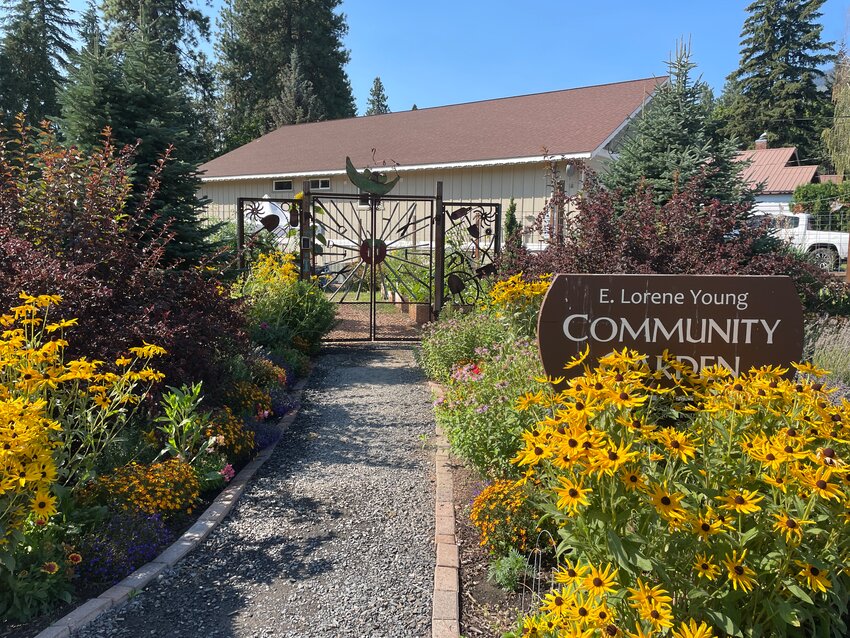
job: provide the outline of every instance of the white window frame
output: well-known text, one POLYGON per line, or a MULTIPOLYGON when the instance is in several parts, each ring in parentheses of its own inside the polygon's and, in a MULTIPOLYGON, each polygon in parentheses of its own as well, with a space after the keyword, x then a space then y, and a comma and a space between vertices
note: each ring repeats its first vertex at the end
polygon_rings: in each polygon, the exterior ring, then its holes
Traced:
POLYGON ((324 190, 330 190, 331 187, 330 182, 330 178, 318 178, 316 179, 311 179, 309 182, 311 191, 324 190))
POLYGON ((293 191, 293 180, 274 180, 273 183, 273 190, 276 192, 289 191, 293 191), (279 188, 278 185, 286 185, 287 183, 289 187, 279 188))

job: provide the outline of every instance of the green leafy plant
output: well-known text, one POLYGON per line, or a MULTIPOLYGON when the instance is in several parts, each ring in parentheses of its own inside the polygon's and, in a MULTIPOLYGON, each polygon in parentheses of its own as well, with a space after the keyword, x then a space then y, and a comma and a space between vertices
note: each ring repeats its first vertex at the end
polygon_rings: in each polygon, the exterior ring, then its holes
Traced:
POLYGON ((488 569, 488 578, 497 584, 501 589, 511 592, 517 591, 527 572, 527 561, 525 556, 517 550, 512 548, 507 555, 496 559, 492 561, 488 569))
POLYGON ((335 304, 327 299, 314 280, 303 280, 299 278, 293 254, 275 252, 263 255, 258 259, 243 282, 234 288, 234 295, 246 298, 251 335, 255 342, 272 350, 283 347, 293 347, 306 353, 315 351, 321 339, 333 326, 336 308, 335 304))
POLYGON ((528 413, 514 410, 516 399, 537 385, 531 379, 543 374, 536 347, 527 341, 506 340, 489 348, 478 348, 475 353, 475 361, 455 366, 443 397, 436 405, 436 419, 443 429, 455 453, 475 468, 482 476, 497 477, 517 477, 521 471, 510 462, 521 445, 520 434, 533 423, 528 413))
POLYGON ((62 526, 53 521, 30 518, 23 528, 22 541, 18 546, 13 561, 0 570, 0 617, 18 621, 24 621, 51 610, 58 601, 71 602, 71 581, 75 568, 83 559, 72 547, 62 542, 64 531, 62 526))
POLYGON ((446 383, 450 380, 453 367, 460 363, 476 360, 476 349, 489 348, 502 341, 507 340, 511 337, 502 324, 492 321, 484 311, 476 310, 466 313, 447 307, 441 314, 438 321, 424 326, 421 347, 417 352, 417 358, 426 375, 432 380, 446 383))
POLYGON ((198 410, 203 399, 201 382, 189 386, 183 385, 180 389, 168 386, 169 391, 162 397, 161 404, 163 414, 156 419, 157 427, 164 439, 164 446, 157 459, 170 456, 192 464, 205 452, 214 439, 204 435, 210 421, 211 413, 198 410))

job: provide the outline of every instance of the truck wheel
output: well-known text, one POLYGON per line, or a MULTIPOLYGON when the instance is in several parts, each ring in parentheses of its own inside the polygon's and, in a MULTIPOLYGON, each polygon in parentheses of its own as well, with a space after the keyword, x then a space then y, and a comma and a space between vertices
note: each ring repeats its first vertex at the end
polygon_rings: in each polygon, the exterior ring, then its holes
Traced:
POLYGON ((826 247, 819 247, 811 250, 808 254, 811 261, 824 270, 831 272, 838 269, 839 261, 838 253, 832 248, 826 247))

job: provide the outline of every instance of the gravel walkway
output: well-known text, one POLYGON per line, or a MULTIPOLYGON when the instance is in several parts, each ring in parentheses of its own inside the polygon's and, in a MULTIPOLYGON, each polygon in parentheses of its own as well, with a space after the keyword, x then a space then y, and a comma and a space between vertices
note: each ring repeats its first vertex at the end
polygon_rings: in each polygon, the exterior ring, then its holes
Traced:
POLYGON ((433 432, 430 398, 410 349, 371 347, 330 349, 320 357, 304 397, 302 410, 268 462, 260 470, 230 515, 203 544, 148 589, 75 634, 76 638, 143 636, 192 638, 257 637, 422 637, 430 635, 431 598, 434 564, 433 456, 423 445, 421 435, 433 432))

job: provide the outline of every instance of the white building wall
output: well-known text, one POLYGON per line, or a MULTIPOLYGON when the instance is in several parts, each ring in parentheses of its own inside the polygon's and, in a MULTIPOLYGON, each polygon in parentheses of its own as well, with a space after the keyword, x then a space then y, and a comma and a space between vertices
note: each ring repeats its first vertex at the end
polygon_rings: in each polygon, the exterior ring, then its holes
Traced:
MULTIPOLYGON (((517 205, 517 217, 523 226, 530 226, 544 208, 551 193, 550 179, 545 162, 520 165, 510 165, 442 170, 400 171, 401 179, 390 195, 413 196, 435 196, 437 181, 443 181, 443 196, 445 201, 467 202, 476 201, 502 204, 503 216, 512 197, 517 205)), ((199 194, 211 200, 207 207, 207 217, 214 221, 235 221, 237 198, 291 198, 302 189, 303 178, 293 177, 293 191, 274 191, 272 179, 258 179, 203 182, 199 194)), ((317 196, 327 192, 356 194, 357 190, 344 175, 330 175, 330 191, 312 191, 317 196)), ((575 172, 567 176, 562 166, 561 175, 568 194, 577 193, 581 178, 575 172)), ((538 244, 539 236, 525 235, 526 243, 538 244)))
POLYGON ((757 213, 768 214, 779 214, 791 212, 791 204, 792 198, 791 194, 778 194, 776 195, 761 195, 756 197, 753 210, 757 213))

